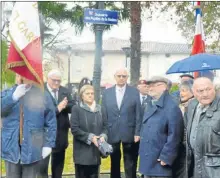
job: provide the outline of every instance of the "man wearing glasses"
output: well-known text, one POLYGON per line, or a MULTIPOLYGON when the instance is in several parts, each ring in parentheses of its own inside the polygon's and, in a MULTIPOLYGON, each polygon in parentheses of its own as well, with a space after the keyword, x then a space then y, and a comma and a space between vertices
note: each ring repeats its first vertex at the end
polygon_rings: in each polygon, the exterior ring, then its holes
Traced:
POLYGON ((182 114, 178 106, 169 94, 167 89, 169 83, 167 79, 159 76, 155 76, 146 82, 149 86, 149 94, 152 98, 151 102, 149 102, 147 110, 145 111, 142 123, 140 145, 139 151, 140 157, 140 164, 139 171, 147 178, 172 178, 172 167, 173 163, 176 158, 178 153, 178 149, 183 135, 183 121, 182 114))
POLYGON ((139 141, 140 137, 141 117, 140 118, 141 110, 141 106, 140 102, 139 91, 135 88, 127 85, 128 75, 127 69, 123 68, 119 68, 121 69, 116 70, 114 77, 115 77, 116 85, 113 87, 109 88, 104 91, 102 102, 102 106, 105 110, 108 121, 108 141, 113 147, 113 152, 111 155, 111 178, 121 178, 120 169, 121 152, 120 148, 121 142, 122 144, 124 160, 125 174, 126 178, 136 178, 136 167, 137 155, 138 157, 137 150, 135 144, 139 141))
MULTIPOLYGON (((47 82, 45 85, 45 90, 49 91, 51 97, 53 101, 54 106, 56 107, 57 127, 56 144, 55 149, 54 147, 52 151, 51 164, 52 174, 52 178, 61 178, 64 166, 65 155, 65 151, 68 146, 68 132, 70 127, 68 114, 71 113, 72 106, 76 103, 73 100, 71 94, 68 90, 68 89, 62 86, 61 85, 61 72, 58 70, 53 69, 48 73, 47 82)), ((49 157, 47 157, 44 161, 42 166, 41 167, 41 171, 44 177, 48 175, 47 169, 48 170, 49 157)))

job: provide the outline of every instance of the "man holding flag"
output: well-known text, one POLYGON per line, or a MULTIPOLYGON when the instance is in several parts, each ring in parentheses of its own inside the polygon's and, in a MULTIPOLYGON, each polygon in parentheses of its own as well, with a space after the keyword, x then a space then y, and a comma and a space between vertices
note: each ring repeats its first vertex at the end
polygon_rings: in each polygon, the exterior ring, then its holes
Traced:
POLYGON ((57 124, 56 119, 55 110, 48 92, 44 92, 43 87, 42 60, 39 21, 37 2, 16 2, 12 14, 11 20, 9 26, 9 35, 11 42, 7 63, 8 68, 18 74, 22 77, 23 83, 16 86, 2 93, 1 97, 2 103, 2 108, 1 112, 2 118, 2 144, 1 155, 6 165, 6 178, 34 178, 39 176, 38 167, 40 161, 50 155, 52 149, 55 145, 57 124))

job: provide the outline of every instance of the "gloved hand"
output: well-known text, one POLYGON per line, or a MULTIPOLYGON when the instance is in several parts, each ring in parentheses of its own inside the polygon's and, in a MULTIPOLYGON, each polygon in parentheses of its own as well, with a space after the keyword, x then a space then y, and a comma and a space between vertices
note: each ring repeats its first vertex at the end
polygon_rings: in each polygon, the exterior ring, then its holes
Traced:
POLYGON ((43 159, 50 155, 52 151, 52 148, 48 147, 43 147, 42 151, 42 155, 43 159))
POLYGON ((13 100, 15 101, 19 100, 22 96, 24 96, 26 92, 30 90, 31 86, 27 84, 21 84, 19 85, 18 85, 14 92, 12 96, 13 100))
POLYGON ((105 141, 102 142, 100 139, 97 139, 98 144, 98 148, 101 153, 102 158, 107 158, 113 151, 112 145, 109 144, 105 141))

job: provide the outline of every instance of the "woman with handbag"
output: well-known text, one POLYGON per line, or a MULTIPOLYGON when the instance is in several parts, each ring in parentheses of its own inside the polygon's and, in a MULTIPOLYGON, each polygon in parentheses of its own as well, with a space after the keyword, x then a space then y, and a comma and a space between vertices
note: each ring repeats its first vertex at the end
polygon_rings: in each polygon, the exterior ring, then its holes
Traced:
POLYGON ((101 156, 100 152, 98 148, 98 138, 102 142, 107 141, 107 120, 102 111, 100 105, 96 104, 94 97, 94 90, 93 86, 89 85, 83 85, 79 93, 81 104, 73 106, 72 110, 71 119, 71 131, 74 137, 73 150, 73 155, 75 166, 75 174, 76 178, 99 178, 99 167, 101 163, 101 156))

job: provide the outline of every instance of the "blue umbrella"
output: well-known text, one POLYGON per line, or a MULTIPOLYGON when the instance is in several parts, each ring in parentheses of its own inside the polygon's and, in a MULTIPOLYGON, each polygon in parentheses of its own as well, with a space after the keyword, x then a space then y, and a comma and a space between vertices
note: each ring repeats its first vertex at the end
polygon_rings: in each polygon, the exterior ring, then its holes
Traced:
POLYGON ((189 57, 176 62, 170 67, 166 73, 166 74, 177 73, 185 73, 197 71, 213 70, 220 69, 220 55, 216 55, 204 53, 200 53, 200 54, 193 55, 189 57))

